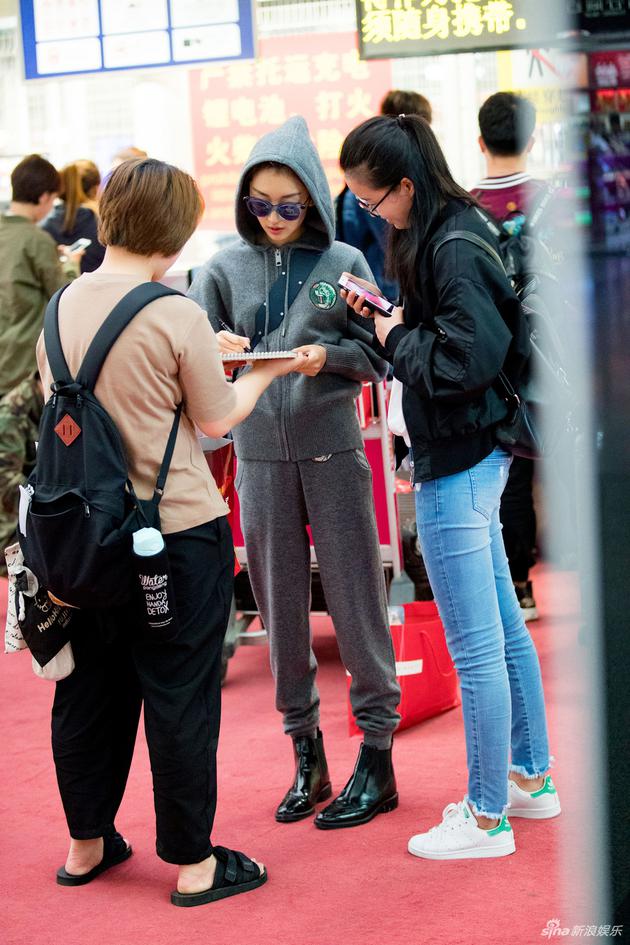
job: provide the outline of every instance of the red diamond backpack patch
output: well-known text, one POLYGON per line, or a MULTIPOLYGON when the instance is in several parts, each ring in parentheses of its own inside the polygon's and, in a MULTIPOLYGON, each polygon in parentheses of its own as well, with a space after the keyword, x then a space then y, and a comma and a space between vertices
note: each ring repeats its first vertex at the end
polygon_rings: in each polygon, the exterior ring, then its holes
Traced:
POLYGON ((70 446, 77 438, 81 433, 81 429, 70 415, 66 414, 54 428, 55 432, 66 446, 70 446))

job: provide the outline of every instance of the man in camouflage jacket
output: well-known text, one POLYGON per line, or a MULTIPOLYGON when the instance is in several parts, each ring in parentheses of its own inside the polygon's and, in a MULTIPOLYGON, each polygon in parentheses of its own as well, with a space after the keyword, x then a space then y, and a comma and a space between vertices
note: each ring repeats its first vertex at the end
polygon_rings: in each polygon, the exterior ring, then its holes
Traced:
POLYGON ((35 443, 37 439, 39 422, 43 407, 43 397, 38 373, 33 373, 0 399, 0 574, 7 575, 3 550, 16 540, 19 497, 18 485, 24 484, 34 466, 35 460, 35 443))

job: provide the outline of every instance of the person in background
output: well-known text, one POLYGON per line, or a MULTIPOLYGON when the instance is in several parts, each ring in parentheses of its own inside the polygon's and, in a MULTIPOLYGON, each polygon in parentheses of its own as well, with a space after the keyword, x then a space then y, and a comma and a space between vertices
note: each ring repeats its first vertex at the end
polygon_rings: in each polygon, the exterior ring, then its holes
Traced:
POLYGON ((38 373, 34 372, 0 399, 0 576, 6 576, 7 572, 3 550, 15 542, 18 519, 19 497, 18 485, 25 485, 34 466, 39 423, 42 411, 42 391, 38 373))
MULTIPOLYGON (((346 186, 337 199, 336 206, 337 227, 336 238, 353 246, 363 253, 374 275, 375 282, 380 285, 386 297, 395 301, 398 296, 398 285, 385 271, 385 261, 387 250, 387 243, 391 228, 384 220, 378 217, 372 217, 362 212, 350 191, 346 186)), ((390 90, 380 104, 380 114, 395 117, 401 114, 417 114, 431 124, 432 119, 432 109, 429 100, 419 92, 402 90, 390 90)))
POLYGON ((126 161, 147 158, 149 153, 133 146, 129 146, 120 150, 112 157, 110 170, 105 175, 101 183, 101 191, 104 190, 114 170, 119 166, 126 161))
POLYGON ((400 114, 415 114, 423 118, 431 125, 433 116, 431 103, 425 96, 418 92, 410 90, 390 90, 385 96, 380 105, 379 114, 389 116, 396 117, 400 114))
POLYGON ((148 157, 147 152, 134 146, 129 146, 118 151, 112 158, 112 170, 119 166, 122 163, 129 160, 144 158, 148 157))
MULTIPOLYGON (((127 781, 142 706, 152 772, 158 856, 178 869, 177 887, 170 896, 175 906, 195 906, 255 889, 267 880, 264 867, 243 854, 210 842, 217 797, 216 757, 220 720, 221 653, 232 599, 234 556, 226 506, 205 461, 194 427, 211 437, 220 437, 250 414, 258 398, 277 377, 301 365, 301 358, 262 362, 231 386, 225 377, 215 336, 204 312, 191 300, 179 295, 156 299, 139 312, 115 343, 98 376, 94 392, 117 426, 126 451, 130 478, 140 499, 151 496, 177 406, 184 404, 159 516, 172 572, 179 628, 174 640, 164 641, 142 632, 142 618, 136 606, 75 611, 71 634, 76 669, 56 684, 52 715, 52 743, 58 783, 71 839, 66 864, 56 872, 59 885, 80 887, 130 857, 132 848, 116 830, 115 821, 127 781)), ((115 306, 134 288, 162 278, 198 225, 204 203, 194 179, 177 168, 156 160, 131 160, 115 169, 101 200, 99 234, 107 252, 99 270, 84 274, 65 291, 59 303, 59 334, 68 368, 74 377, 91 342, 115 306)), ((36 352, 44 390, 50 396, 52 376, 41 335, 36 352)))
POLYGON ((310 624, 311 561, 307 529, 310 525, 323 587, 343 661, 352 678, 349 698, 363 738, 354 772, 339 796, 314 818, 318 829, 333 829, 357 826, 397 807, 398 797, 392 759, 392 736, 400 717, 397 711, 400 696, 388 620, 386 592, 373 499, 371 469, 365 453, 355 405, 362 381, 379 382, 388 366, 372 349, 372 335, 342 300, 336 282, 343 269, 350 267, 368 277, 369 269, 360 251, 334 240, 334 210, 326 175, 303 118, 296 116, 257 142, 242 172, 236 195, 236 225, 242 240, 217 252, 198 272, 188 293, 207 311, 223 351, 238 351, 250 343, 258 350, 293 349, 303 352, 307 363, 263 397, 249 419, 233 432, 238 463, 236 482, 252 589, 269 639, 278 710, 283 713, 285 733, 292 738, 295 763, 295 780, 275 811, 276 820, 289 824, 310 816, 333 793, 319 723, 320 705, 310 624), (359 550, 360 579, 354 568, 359 550))
POLYGON ((80 238, 86 238, 91 241, 81 260, 81 272, 89 272, 95 270, 103 261, 105 250, 98 241, 98 192, 101 181, 99 170, 93 162, 86 160, 79 160, 65 166, 60 172, 61 185, 59 195, 61 199, 42 223, 42 228, 52 236, 56 243, 70 246, 80 238))
MULTIPOLYGON (((341 149, 340 162, 348 186, 366 212, 380 214, 394 227, 390 259, 401 286, 402 302, 389 317, 374 315, 376 351, 386 354, 402 386, 402 414, 410 449, 418 529, 425 564, 461 684, 468 767, 468 790, 463 800, 446 806, 441 823, 409 840, 408 849, 415 856, 439 860, 503 857, 516 851, 509 816, 544 819, 561 813, 557 792, 547 772, 551 764, 540 665, 511 580, 499 518, 499 506, 512 456, 495 442, 495 427, 507 414, 507 405, 494 386, 502 370, 517 386, 530 352, 529 330, 520 303, 504 271, 491 256, 499 242, 470 194, 455 182, 429 124, 419 116, 372 117, 349 133, 341 149), (490 244, 491 250, 457 236, 466 230, 490 244)), ((357 314, 372 315, 363 296, 343 292, 357 314)), ((380 294, 380 288, 363 281, 366 290, 380 294)))
MULTIPOLYGON (((536 122, 535 106, 527 99, 512 92, 499 92, 489 97, 479 110, 480 146, 486 162, 486 176, 471 192, 483 208, 502 223, 527 217, 528 209, 547 187, 544 181, 533 179, 527 171, 528 158, 534 143, 533 134, 536 122)), ((534 460, 514 456, 501 502, 500 516, 503 527, 503 536, 513 582, 525 620, 532 621, 539 618, 529 573, 536 560, 537 524, 533 495, 535 466, 534 460)))
POLYGON ((8 211, 0 216, 0 398, 36 370, 35 344, 42 327, 45 306, 56 290, 77 276, 82 252, 75 253, 62 264, 54 240, 37 225, 50 213, 60 189, 60 177, 55 167, 41 155, 33 154, 24 158, 11 173, 12 197, 8 211))
POLYGON ((8 211, 0 217, 0 574, 6 573, 3 549, 10 543, 16 529, 18 504, 17 485, 22 482, 32 463, 36 434, 42 407, 41 397, 34 394, 39 384, 36 368, 35 344, 42 327, 45 307, 51 295, 59 288, 78 275, 81 252, 68 256, 63 266, 55 243, 37 224, 50 212, 60 188, 60 179, 56 168, 41 156, 34 154, 26 157, 15 167, 11 175, 12 197, 8 211))

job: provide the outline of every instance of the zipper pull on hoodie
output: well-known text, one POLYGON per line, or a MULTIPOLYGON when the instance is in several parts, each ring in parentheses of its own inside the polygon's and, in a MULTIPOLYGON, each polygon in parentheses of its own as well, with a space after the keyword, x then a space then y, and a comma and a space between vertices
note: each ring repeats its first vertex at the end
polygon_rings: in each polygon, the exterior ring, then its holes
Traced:
POLYGON ((277 248, 275 250, 275 264, 278 269, 282 266, 282 257, 281 250, 277 248))
POLYGON ((284 338, 286 334, 286 324, 289 312, 289 300, 288 302, 290 279, 290 271, 292 250, 290 247, 287 252, 286 265, 286 277, 285 288, 284 309, 281 333, 281 337, 284 338))

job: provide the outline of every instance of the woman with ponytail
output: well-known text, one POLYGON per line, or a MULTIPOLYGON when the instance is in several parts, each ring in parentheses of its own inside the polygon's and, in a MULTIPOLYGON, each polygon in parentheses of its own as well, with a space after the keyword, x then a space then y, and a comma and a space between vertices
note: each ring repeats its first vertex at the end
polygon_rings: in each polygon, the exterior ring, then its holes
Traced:
POLYGON ((98 209, 97 194, 101 179, 97 166, 89 160, 78 160, 65 166, 60 172, 61 184, 60 201, 41 225, 59 245, 70 246, 81 237, 92 240, 81 260, 81 272, 90 272, 98 268, 103 260, 105 249, 98 241, 98 209))
MULTIPOLYGON (((445 808, 441 824, 410 839, 408 851, 419 857, 442 860, 504 856, 515 851, 514 835, 506 814, 541 820, 561 813, 557 793, 548 772, 550 761, 541 673, 535 648, 525 624, 510 576, 499 520, 500 501, 512 458, 495 440, 495 427, 507 414, 507 405, 495 386, 502 369, 516 383, 529 352, 529 336, 519 303, 496 254, 496 232, 471 196, 455 182, 428 122, 417 116, 372 117, 348 134, 339 157, 347 185, 365 211, 392 224, 389 270, 401 286, 402 298, 391 317, 374 315, 377 351, 393 363, 394 375, 402 384, 402 408, 397 427, 408 448, 415 491, 418 532, 426 567, 461 684, 469 774, 467 796, 445 808)), ((363 295, 347 293, 347 301, 358 314, 373 316, 363 295)), ((368 291, 382 295, 376 286, 352 277, 368 291)))

